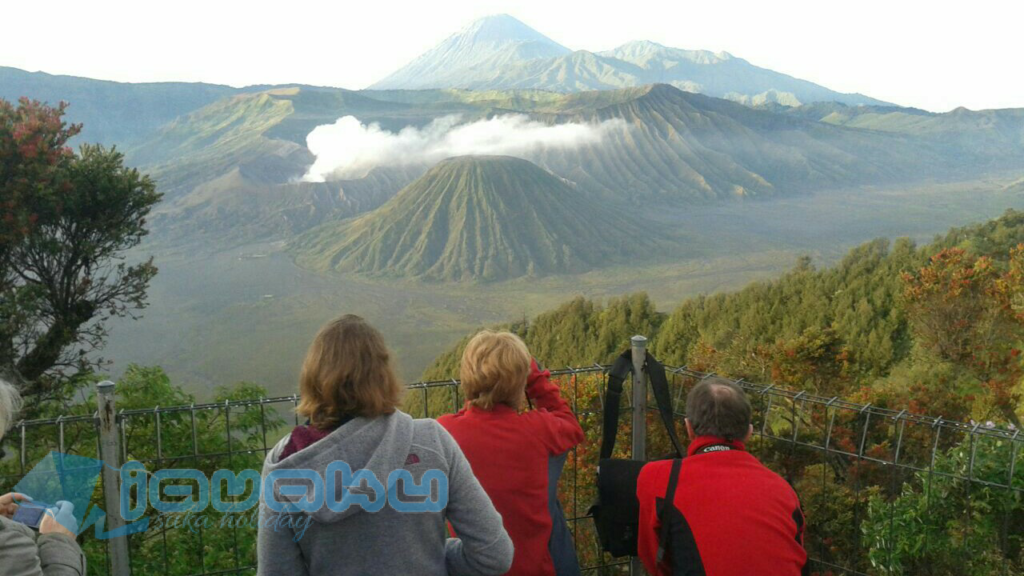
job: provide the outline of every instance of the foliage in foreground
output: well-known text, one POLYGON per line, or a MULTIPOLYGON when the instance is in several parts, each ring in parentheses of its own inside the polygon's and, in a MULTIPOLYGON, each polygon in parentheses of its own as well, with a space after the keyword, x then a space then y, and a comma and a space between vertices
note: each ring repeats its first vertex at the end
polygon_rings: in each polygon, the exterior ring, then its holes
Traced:
POLYGON ((46 400, 69 401, 74 390, 67 377, 92 370, 103 362, 91 354, 105 344, 107 319, 130 316, 145 306, 148 285, 156 270, 151 261, 132 263, 125 261, 125 252, 138 245, 147 233, 147 215, 160 198, 151 179, 124 165, 122 154, 115 149, 86 145, 76 154, 67 144, 82 128, 62 121, 65 105, 53 107, 24 99, 16 106, 0 99, 0 244, 0 374, 20 384, 30 415, 46 400))

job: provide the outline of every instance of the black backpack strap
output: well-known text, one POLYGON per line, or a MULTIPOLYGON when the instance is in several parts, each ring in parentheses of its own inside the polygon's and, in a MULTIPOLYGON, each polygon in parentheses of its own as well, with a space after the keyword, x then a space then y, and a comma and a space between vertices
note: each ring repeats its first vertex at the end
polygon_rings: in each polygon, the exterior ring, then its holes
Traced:
POLYGON ((678 457, 682 458, 685 453, 682 449, 682 445, 676 433, 675 422, 670 392, 665 369, 663 365, 651 355, 647 355, 646 369, 661 418, 678 457))
POLYGON ((602 439, 600 458, 607 459, 611 457, 615 445, 620 409, 620 400, 623 389, 623 383, 632 370, 632 362, 631 351, 627 350, 619 356, 607 374, 607 380, 604 404, 602 439))
MULTIPOLYGON (((628 349, 618 357, 608 373, 604 405, 602 440, 600 458, 606 459, 611 457, 616 440, 616 435, 619 425, 618 420, 620 413, 620 401, 625 380, 632 371, 632 353, 628 349)), ((648 353, 645 366, 661 418, 677 456, 682 457, 684 452, 676 431, 670 393, 666 373, 663 365, 648 353)))
POLYGON ((664 557, 667 547, 670 534, 671 521, 669 512, 674 505, 674 495, 676 491, 682 462, 681 458, 673 460, 672 466, 666 493, 662 501, 658 511, 658 516, 660 524, 659 545, 656 558, 656 562, 660 564, 664 557))

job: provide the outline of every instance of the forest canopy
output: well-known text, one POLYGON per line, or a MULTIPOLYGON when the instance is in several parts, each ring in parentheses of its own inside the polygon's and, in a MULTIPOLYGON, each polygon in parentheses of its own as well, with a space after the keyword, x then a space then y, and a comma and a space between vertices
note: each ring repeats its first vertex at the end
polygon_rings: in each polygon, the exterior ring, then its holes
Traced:
MULTIPOLYGON (((524 337, 534 355, 550 367, 581 366, 609 362, 635 333, 649 336, 651 352, 664 362, 777 385, 886 404, 950 418, 996 420, 1019 425, 1021 386, 1019 352, 1024 335, 1021 319, 1021 245, 1024 241, 1024 213, 1010 210, 999 218, 982 224, 953 229, 922 247, 905 238, 893 241, 878 239, 854 248, 836 265, 818 270, 806 257, 781 278, 752 284, 737 292, 690 297, 669 313, 660 312, 646 294, 640 293, 599 303, 579 296, 533 319, 504 326, 524 337)), ((423 376, 427 379, 455 378, 464 341, 439 357, 423 376)))

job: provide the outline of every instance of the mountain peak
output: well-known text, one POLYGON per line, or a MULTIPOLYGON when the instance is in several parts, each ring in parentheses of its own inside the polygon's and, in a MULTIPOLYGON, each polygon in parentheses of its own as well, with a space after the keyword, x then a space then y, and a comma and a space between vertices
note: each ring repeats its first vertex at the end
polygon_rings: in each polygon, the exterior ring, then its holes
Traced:
POLYGON ((467 87, 464 82, 467 71, 473 69, 497 69, 542 58, 552 58, 571 53, 569 49, 531 28, 519 20, 507 14, 498 14, 479 19, 460 30, 394 73, 373 85, 370 89, 411 89, 467 87))
POLYGON ((500 43, 515 42, 527 42, 538 41, 558 45, 554 41, 535 30, 513 16, 506 14, 497 14, 484 17, 472 22, 455 35, 476 42, 496 42, 500 43))

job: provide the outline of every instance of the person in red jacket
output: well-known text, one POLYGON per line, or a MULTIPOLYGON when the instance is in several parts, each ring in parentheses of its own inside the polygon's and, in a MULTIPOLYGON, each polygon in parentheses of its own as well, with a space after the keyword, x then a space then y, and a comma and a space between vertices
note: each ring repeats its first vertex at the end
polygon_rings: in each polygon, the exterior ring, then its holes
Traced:
POLYGON ((758 576, 796 576, 809 573, 804 545, 804 519, 797 496, 789 484, 746 451, 744 445, 752 433, 750 404, 741 388, 726 379, 711 377, 697 384, 687 397, 685 424, 691 441, 686 459, 651 462, 643 468, 638 479, 637 494, 640 505, 638 552, 648 572, 655 575, 758 576), (677 473, 677 483, 670 489, 674 467, 677 473), (667 499, 672 506, 661 508, 667 499), (662 518, 668 526, 663 531, 662 518))
POLYGON ((467 405, 459 412, 441 417, 437 420, 453 436, 467 458, 478 480, 495 505, 514 544, 515 552, 510 575, 562 575, 580 572, 571 543, 566 546, 553 546, 558 536, 569 537, 556 495, 557 474, 549 475, 549 464, 583 440, 583 432, 569 405, 561 398, 558 387, 549 380, 550 373, 541 369, 519 337, 509 332, 482 331, 469 342, 463 354, 460 372, 467 405), (533 410, 523 410, 528 400, 533 410))

